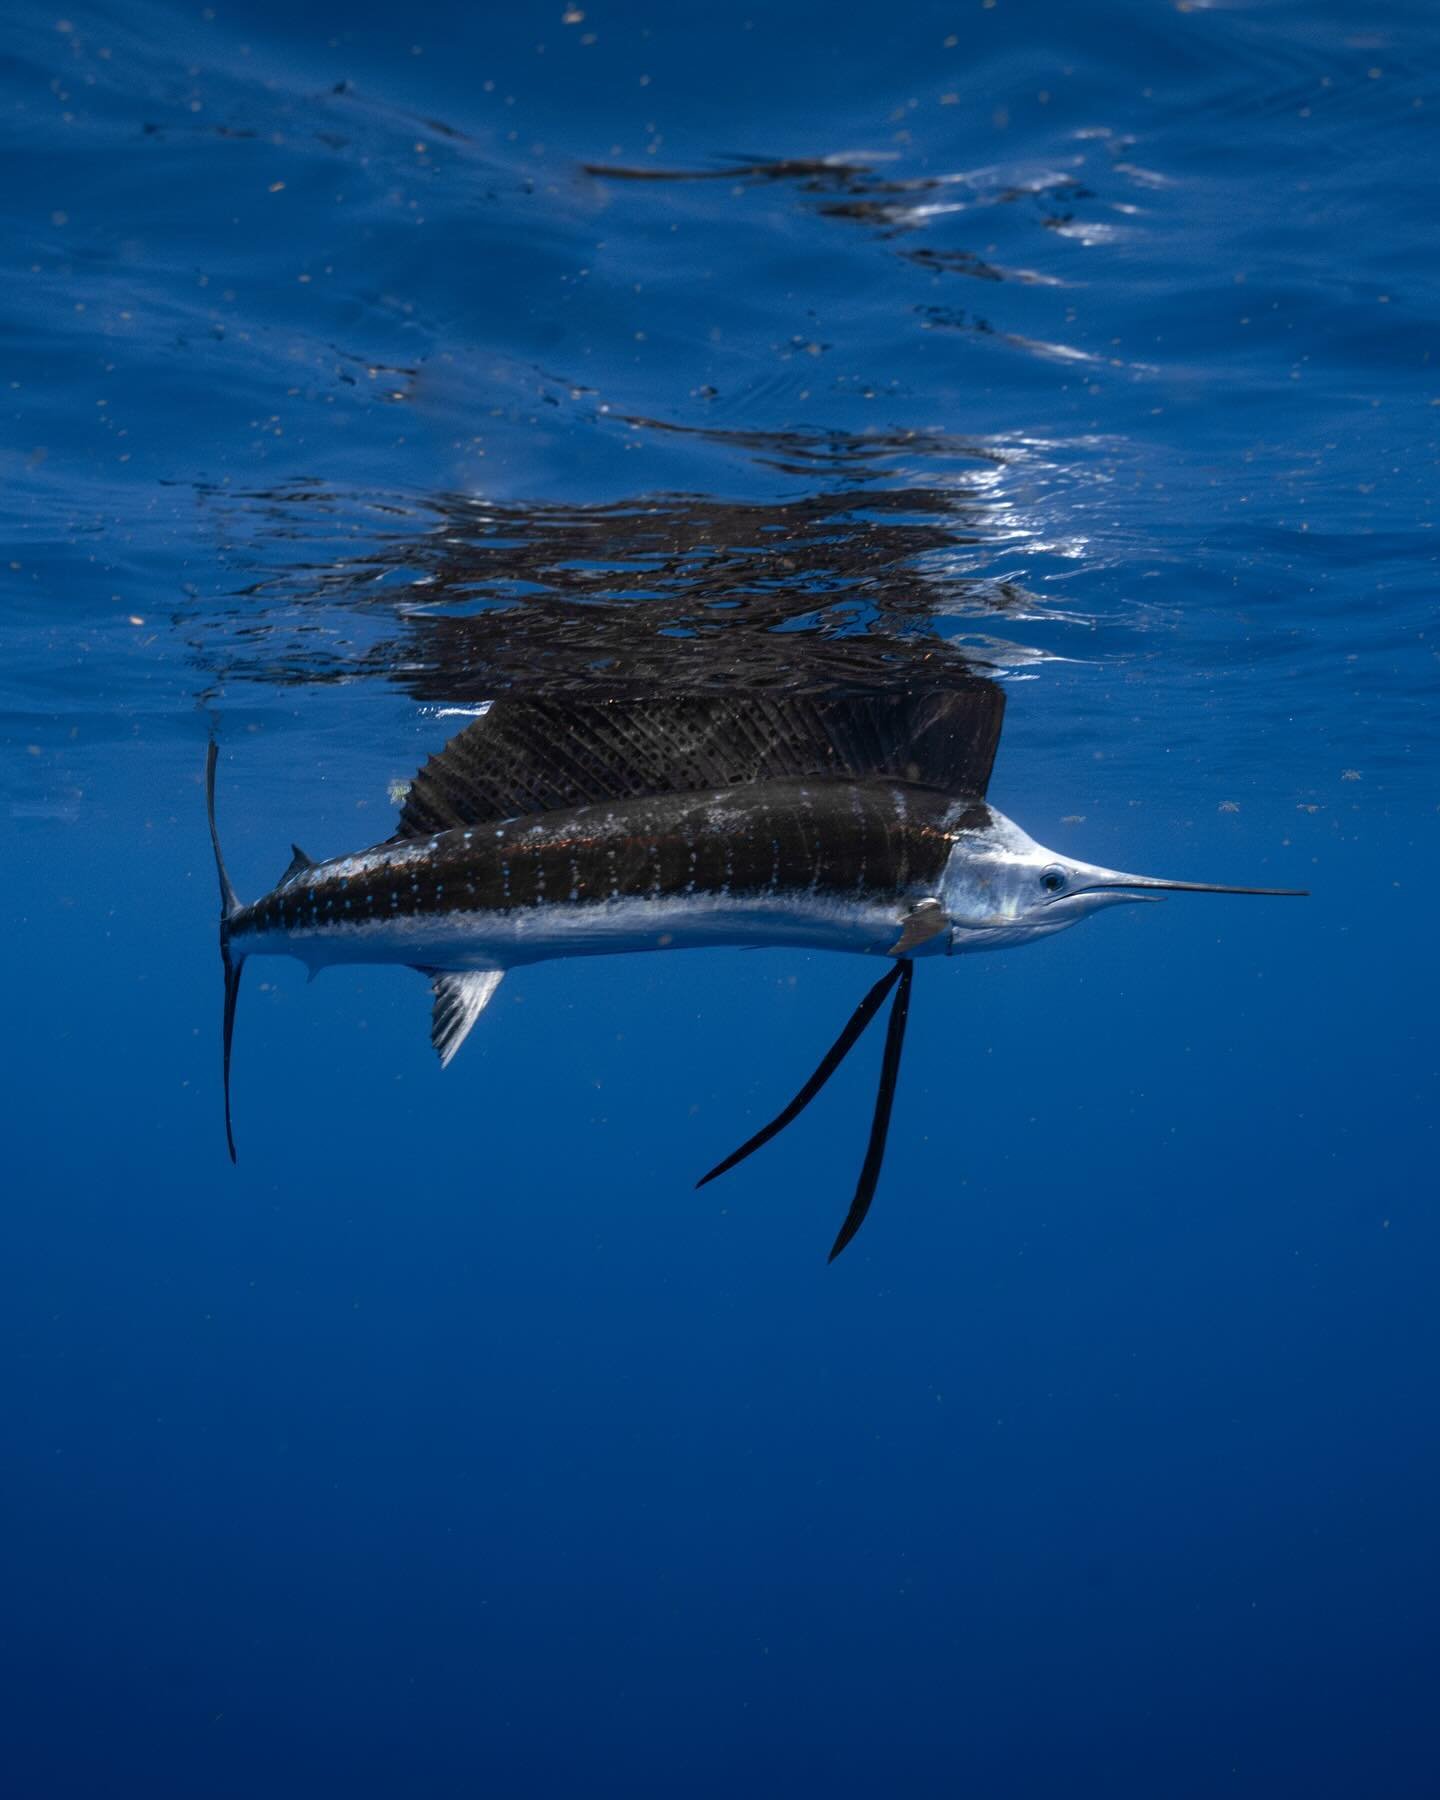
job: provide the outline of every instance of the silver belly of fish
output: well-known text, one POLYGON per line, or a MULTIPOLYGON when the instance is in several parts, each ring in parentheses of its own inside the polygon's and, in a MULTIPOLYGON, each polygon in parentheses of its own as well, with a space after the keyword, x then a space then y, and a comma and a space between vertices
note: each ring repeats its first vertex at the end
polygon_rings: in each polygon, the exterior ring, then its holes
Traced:
POLYGON ((237 935, 233 946, 240 955, 289 955, 313 968, 342 963, 390 963, 441 970, 504 970, 549 959, 662 950, 731 947, 778 947, 883 954, 895 943, 900 906, 804 894, 733 897, 698 894, 660 898, 546 902, 502 912, 456 910, 256 931, 237 935))

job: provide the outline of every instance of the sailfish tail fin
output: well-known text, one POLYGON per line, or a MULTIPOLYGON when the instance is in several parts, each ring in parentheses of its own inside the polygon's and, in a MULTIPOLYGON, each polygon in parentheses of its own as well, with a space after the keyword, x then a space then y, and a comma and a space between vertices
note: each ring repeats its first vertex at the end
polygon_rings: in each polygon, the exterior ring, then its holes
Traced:
POLYGON ((222 1032, 222 1059, 225 1121, 227 1144, 232 1163, 237 1160, 232 1121, 230 1093, 230 1075, 233 1034, 243 960, 232 953, 230 941, 231 921, 242 906, 228 875, 220 846, 215 813, 215 779, 219 748, 212 738, 208 748, 205 775, 207 816, 219 883, 221 902, 219 937, 224 983, 224 1002, 222 1032))
POLYGON ((226 935, 222 924, 221 951, 224 979, 224 1004, 222 1036, 224 1111, 227 1146, 232 1165, 238 1160, 233 1129, 230 1084, 231 1057, 234 1026, 243 962, 232 957, 226 935))

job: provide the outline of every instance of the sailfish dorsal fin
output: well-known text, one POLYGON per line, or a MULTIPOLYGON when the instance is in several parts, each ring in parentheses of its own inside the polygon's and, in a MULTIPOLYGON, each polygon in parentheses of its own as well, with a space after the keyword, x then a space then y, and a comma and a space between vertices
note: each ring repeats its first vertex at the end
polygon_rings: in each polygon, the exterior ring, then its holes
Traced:
POLYGON ((292 844, 292 856, 277 885, 281 885, 316 866, 314 860, 305 853, 297 844, 292 844))
POLYGON ((510 817, 671 792, 693 792, 790 777, 888 778, 939 789, 958 798, 983 799, 998 743, 1004 704, 1003 689, 978 676, 966 685, 920 691, 820 697, 695 697, 642 701, 500 700, 432 757, 417 774, 404 803, 395 837, 409 838, 510 817))

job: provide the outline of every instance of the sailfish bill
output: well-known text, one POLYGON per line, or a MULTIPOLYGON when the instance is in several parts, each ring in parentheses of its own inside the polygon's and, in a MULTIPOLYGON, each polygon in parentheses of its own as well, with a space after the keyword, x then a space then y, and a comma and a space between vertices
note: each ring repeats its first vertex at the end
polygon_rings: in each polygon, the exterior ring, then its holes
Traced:
POLYGON ((427 761, 408 790, 394 836, 358 853, 315 861, 297 848, 275 888, 242 905, 227 874, 215 822, 216 746, 207 752, 205 797, 221 897, 220 946, 224 977, 223 1066, 227 1144, 235 1157, 229 1075, 241 970, 251 955, 290 954, 313 972, 336 963, 409 965, 432 986, 431 1044, 446 1067, 482 1017, 505 972, 538 960, 720 946, 853 952, 889 962, 802 1091, 778 1117, 703 1178, 701 1186, 752 1154, 807 1107, 893 992, 877 1099, 864 1166, 832 1260, 858 1231, 877 1189, 893 1107, 916 959, 1023 943, 1052 934, 1105 905, 1148 897, 1129 888, 1191 886, 1105 870, 1048 852, 985 801, 1005 707, 1000 686, 972 675, 943 688, 849 696, 672 699, 639 703, 501 699, 427 761))

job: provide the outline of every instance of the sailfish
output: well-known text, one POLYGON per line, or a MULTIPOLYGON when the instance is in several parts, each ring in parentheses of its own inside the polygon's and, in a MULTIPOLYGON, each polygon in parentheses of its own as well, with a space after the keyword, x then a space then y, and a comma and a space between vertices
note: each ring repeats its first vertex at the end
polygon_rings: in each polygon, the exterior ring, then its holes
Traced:
POLYGON ((939 689, 849 695, 590 701, 501 697, 426 762, 407 791, 394 835, 369 849, 317 862, 297 848, 276 887, 252 904, 241 904, 227 874, 215 821, 216 744, 206 760, 207 810, 220 887, 225 1131, 232 1161, 231 1054, 241 970, 252 956, 285 954, 315 970, 339 963, 398 963, 417 969, 432 988, 431 1040, 443 1067, 454 1058, 509 970, 560 957, 727 946, 851 952, 886 965, 808 1081, 776 1117, 700 1179, 703 1186, 765 1145, 815 1098, 888 999, 890 1008, 870 1136, 853 1200, 829 1254, 833 1261, 862 1225, 881 1176, 917 961, 1039 941, 1107 908, 1172 892, 1294 894, 1302 890, 1227 886, 1122 873, 1046 849, 986 801, 1003 715, 1004 689, 978 675, 939 689))

